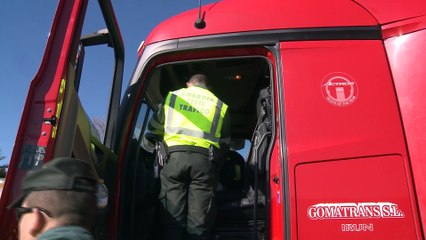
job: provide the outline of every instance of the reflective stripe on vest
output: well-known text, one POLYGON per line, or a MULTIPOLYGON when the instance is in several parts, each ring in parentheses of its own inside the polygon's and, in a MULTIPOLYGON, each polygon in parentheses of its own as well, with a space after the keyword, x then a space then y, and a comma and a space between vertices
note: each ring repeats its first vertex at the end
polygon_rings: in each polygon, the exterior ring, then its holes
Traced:
POLYGON ((212 144, 219 148, 220 132, 221 125, 220 124, 228 106, 225 104, 207 90, 197 87, 190 90, 186 89, 179 90, 175 92, 169 93, 167 106, 165 130, 165 140, 168 145, 177 145, 176 142, 182 141, 181 144, 186 145, 190 142, 194 142, 195 146, 207 147, 212 144), (191 128, 175 125, 186 122, 193 127, 191 128), (198 109, 196 104, 187 103, 187 101, 194 100, 198 101, 198 109), (193 119, 188 119, 189 115, 192 115, 193 119), (184 95, 186 94, 186 101, 184 96, 179 96, 179 94, 184 95), (214 115, 210 114, 212 110, 214 110, 214 115), (170 143, 166 140, 173 141, 173 143, 170 143), (204 109, 202 106, 209 107, 204 109), (189 96, 196 96, 199 98, 193 97, 189 96), (177 103, 177 99, 179 99, 179 103, 177 103), (177 119, 179 123, 175 123, 177 119))

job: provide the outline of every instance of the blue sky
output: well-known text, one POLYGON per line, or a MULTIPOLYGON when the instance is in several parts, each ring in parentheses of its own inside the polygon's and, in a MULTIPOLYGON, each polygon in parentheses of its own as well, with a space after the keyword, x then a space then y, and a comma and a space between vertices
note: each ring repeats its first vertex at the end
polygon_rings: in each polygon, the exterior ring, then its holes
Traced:
MULTIPOLYGON (((23 0, 19 1, 5 1, 1 4, 0 15, 0 73, 0 148, 6 159, 1 164, 8 162, 11 155, 30 82, 35 75, 41 62, 48 34, 50 30, 53 17, 58 1, 46 0, 23 0)), ((137 49, 140 43, 157 24, 171 16, 181 12, 198 6, 198 0, 112 0, 118 22, 120 26, 122 35, 124 41, 126 54, 123 85, 127 85, 136 63, 137 49)), ((85 25, 83 29, 83 34, 91 33, 104 27, 103 23, 97 8, 97 1, 89 0, 85 25)), ((85 95, 86 101, 93 103, 90 107, 94 109, 95 115, 101 117, 106 115, 102 112, 97 113, 96 101, 99 101, 99 97, 89 93, 85 95)), ((108 95, 109 85, 102 89, 104 99, 108 95)), ((99 76, 99 72, 92 72, 88 69, 87 76, 99 76)), ((214 0, 202 0, 202 4, 214 2, 214 0)), ((106 75, 111 76, 110 69, 106 75)), ((94 61, 103 61, 98 58, 94 61)))

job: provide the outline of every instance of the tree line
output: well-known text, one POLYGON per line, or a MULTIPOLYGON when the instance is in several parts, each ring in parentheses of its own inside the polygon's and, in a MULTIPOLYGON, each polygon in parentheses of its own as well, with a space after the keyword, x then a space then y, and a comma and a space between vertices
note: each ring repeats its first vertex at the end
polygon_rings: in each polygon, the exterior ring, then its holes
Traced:
POLYGON ((0 149, 0 178, 4 178, 6 174, 6 170, 8 166, 9 165, 5 163, 3 164, 1 163, 5 158, 5 156, 3 154, 1 149, 0 149))

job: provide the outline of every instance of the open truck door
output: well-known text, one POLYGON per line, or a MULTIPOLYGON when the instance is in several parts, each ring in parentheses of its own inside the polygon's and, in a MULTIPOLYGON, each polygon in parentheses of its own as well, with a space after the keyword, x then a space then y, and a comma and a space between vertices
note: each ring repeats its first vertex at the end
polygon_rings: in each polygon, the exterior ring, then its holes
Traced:
POLYGON ((81 38, 81 34, 88 0, 61 0, 58 5, 47 43, 42 62, 38 71, 30 86, 11 159, 8 173, 0 202, 0 239, 17 239, 17 220, 12 209, 6 207, 19 196, 20 192, 22 179, 28 171, 39 166, 55 157, 69 156, 88 161, 93 165, 99 177, 109 184, 104 173, 107 164, 114 164, 115 160, 114 128, 117 118, 120 100, 124 60, 124 48, 120 32, 109 0, 99 0, 99 5, 103 15, 107 28, 92 35, 81 38), (96 138, 93 125, 80 101, 79 94, 80 79, 86 46, 105 44, 114 48, 115 64, 113 74, 105 135, 104 139, 96 138))

